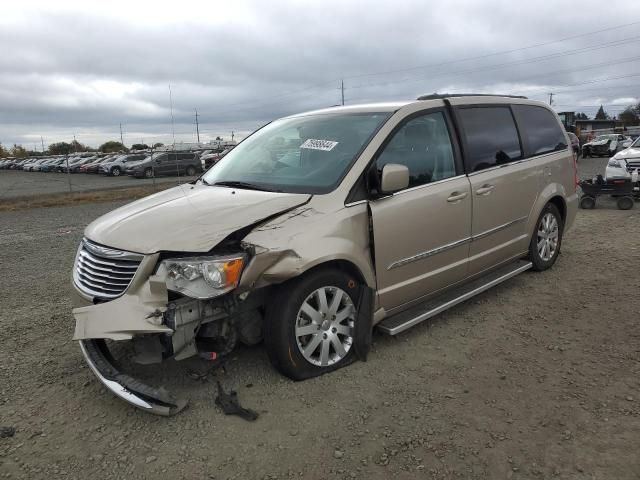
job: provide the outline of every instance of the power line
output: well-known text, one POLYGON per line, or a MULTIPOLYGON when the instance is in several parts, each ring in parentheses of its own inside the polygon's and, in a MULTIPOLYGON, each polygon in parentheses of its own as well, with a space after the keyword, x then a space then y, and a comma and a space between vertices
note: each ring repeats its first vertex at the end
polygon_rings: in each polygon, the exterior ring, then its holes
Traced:
POLYGON ((404 68, 404 69, 391 70, 380 72, 354 75, 343 77, 346 78, 359 78, 369 76, 383 75, 401 72, 447 65, 459 63, 502 55, 540 47, 597 34, 600 33, 636 25, 640 24, 640 20, 629 23, 610 27, 594 31, 588 32, 559 39, 512 49, 501 51, 444 62, 404 68))
MULTIPOLYGON (((352 75, 343 77, 343 79, 367 77, 368 76, 375 76, 419 69, 453 64, 507 54, 559 43, 608 31, 617 30, 623 28, 640 24, 640 20, 628 23, 617 25, 602 29, 583 33, 545 42, 525 46, 517 48, 490 53, 461 59, 438 63, 386 71, 352 75)), ((268 96, 271 100, 299 94, 330 84, 334 83, 335 79, 319 83, 291 92, 285 92, 280 94, 268 96)), ((219 108, 227 108, 249 103, 246 101, 242 101, 229 104, 223 104, 219 108)), ((268 105, 254 104, 254 107, 259 108, 268 105)), ((585 47, 588 48, 596 48, 594 47, 585 47)))
MULTIPOLYGON (((538 62, 577 54, 618 45, 624 43, 636 42, 640 40, 640 36, 636 36, 605 44, 585 47, 547 55, 497 64, 465 70, 460 70, 452 72, 438 72, 429 74, 429 79, 441 77, 448 77, 465 76, 492 70, 516 65, 520 65, 538 62)), ((368 88, 375 86, 382 86, 400 83, 416 81, 417 80, 413 77, 398 80, 357 85, 349 88, 353 89, 368 88)))

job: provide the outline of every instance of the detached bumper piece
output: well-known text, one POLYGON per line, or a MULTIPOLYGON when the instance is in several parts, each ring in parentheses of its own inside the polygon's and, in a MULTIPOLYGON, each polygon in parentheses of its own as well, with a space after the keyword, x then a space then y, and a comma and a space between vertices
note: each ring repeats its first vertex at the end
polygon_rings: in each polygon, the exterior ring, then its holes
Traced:
POLYGON ((183 410, 187 405, 187 399, 176 399, 167 391, 163 388, 155 388, 147 385, 119 371, 116 366, 104 340, 80 340, 80 346, 81 350, 90 368, 104 386, 120 398, 134 406, 150 413, 163 416, 172 416, 183 410))

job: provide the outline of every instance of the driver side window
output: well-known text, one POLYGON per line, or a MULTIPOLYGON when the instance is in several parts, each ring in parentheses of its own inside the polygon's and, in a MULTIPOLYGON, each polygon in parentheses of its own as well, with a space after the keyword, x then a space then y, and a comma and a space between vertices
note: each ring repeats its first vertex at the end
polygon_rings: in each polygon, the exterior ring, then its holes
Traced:
POLYGON ((436 112, 413 118, 405 123, 394 135, 377 159, 376 168, 379 174, 385 164, 399 164, 407 166, 409 170, 409 188, 452 177, 456 175, 453 150, 445 118, 442 112, 436 112))

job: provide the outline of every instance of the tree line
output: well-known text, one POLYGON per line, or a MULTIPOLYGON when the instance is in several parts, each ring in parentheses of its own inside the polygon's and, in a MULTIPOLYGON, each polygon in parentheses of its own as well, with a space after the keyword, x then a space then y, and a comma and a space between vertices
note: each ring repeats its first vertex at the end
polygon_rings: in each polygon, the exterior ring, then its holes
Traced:
MULTIPOLYGON (((15 144, 11 147, 4 147, 0 142, 0 157, 7 157, 24 158, 41 156, 45 154, 54 155, 61 155, 84 152, 114 153, 150 149, 149 145, 145 144, 133 144, 129 149, 118 141, 108 141, 104 143, 97 148, 92 148, 75 140, 71 142, 58 142, 50 144, 46 152, 25 149, 23 146, 15 144)), ((152 148, 159 148, 165 144, 159 142, 154 144, 152 148)))

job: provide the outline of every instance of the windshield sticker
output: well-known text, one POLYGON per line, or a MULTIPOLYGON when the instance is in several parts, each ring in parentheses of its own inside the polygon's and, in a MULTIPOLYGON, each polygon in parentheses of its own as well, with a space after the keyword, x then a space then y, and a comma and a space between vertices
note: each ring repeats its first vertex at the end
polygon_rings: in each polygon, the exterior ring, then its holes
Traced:
POLYGON ((327 151, 331 151, 338 143, 338 142, 327 140, 312 139, 308 139, 299 147, 302 149, 309 149, 327 151))

